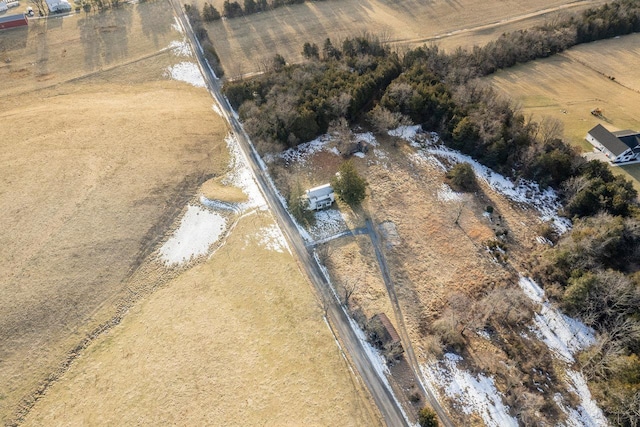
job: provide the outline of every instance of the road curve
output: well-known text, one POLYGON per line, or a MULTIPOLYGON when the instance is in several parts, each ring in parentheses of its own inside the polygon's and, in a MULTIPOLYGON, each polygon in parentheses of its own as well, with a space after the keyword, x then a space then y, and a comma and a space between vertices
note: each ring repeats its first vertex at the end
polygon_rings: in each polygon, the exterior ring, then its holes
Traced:
POLYGON ((203 56, 201 48, 178 0, 169 0, 177 16, 194 51, 209 90, 220 107, 225 118, 236 137, 242 151, 245 156, 263 195, 277 222, 291 244, 301 266, 314 286, 325 307, 327 316, 344 349, 370 393, 382 415, 387 426, 409 426, 397 401, 383 378, 379 375, 374 366, 352 326, 347 315, 340 304, 316 261, 312 256, 293 221, 279 199, 263 167, 263 163, 256 152, 226 99, 222 94, 220 84, 203 56))

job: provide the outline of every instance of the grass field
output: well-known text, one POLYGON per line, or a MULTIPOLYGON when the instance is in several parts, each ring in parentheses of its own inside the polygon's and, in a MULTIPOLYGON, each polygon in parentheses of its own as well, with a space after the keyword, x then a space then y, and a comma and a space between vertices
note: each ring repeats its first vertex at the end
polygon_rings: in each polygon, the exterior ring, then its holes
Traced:
MULTIPOLYGON (((167 269, 154 260, 154 252, 171 231, 187 202, 202 192, 239 203, 247 196, 210 178, 226 173, 229 161, 225 123, 212 109, 212 100, 207 90, 169 79, 167 68, 189 60, 168 45, 182 40, 168 3, 156 0, 101 13, 33 21, 27 29, 3 32, 0 42, 0 119, 4 136, 0 139, 0 222, 0 343, 0 425, 11 424, 29 412, 44 390, 47 394, 31 420, 38 425, 120 424, 128 412, 130 424, 157 425, 158 420, 185 425, 213 423, 224 416, 225 424, 246 424, 248 411, 261 420, 297 419, 324 424, 334 406, 340 425, 376 424, 377 416, 360 388, 350 380, 349 371, 314 302, 312 290, 301 278, 291 258, 263 256, 264 266, 247 257, 231 275, 230 255, 179 277, 180 270, 167 269), (291 288, 266 287, 249 292, 258 281, 253 273, 272 274, 278 262, 288 263, 285 273, 291 288), (107 351, 119 351, 118 339, 135 349, 135 368, 123 370, 107 351), (96 370, 99 365, 103 382, 87 383, 77 369, 96 370), (162 288, 160 305, 143 305, 156 289, 162 288), (183 294, 192 285, 212 291, 208 294, 183 294), (122 321, 126 324, 112 334, 100 334, 122 321), (155 412, 149 411, 150 398, 156 398, 155 412), (153 315, 136 324, 147 309, 153 315), (232 335, 243 326, 247 335, 232 335), (245 364, 232 364, 243 355, 245 364), (244 298, 227 299, 234 292, 244 298), (290 337, 305 338, 283 344, 290 337)), ((252 234, 251 227, 262 227, 267 220, 244 220, 242 236, 252 234)), ((234 257, 251 256, 241 246, 233 246, 234 257)))
POLYGON ((204 179, 224 169, 228 156, 223 140, 226 127, 211 112, 211 99, 206 91, 162 78, 163 67, 175 60, 169 52, 151 59, 57 86, 3 98, 0 102, 0 121, 13 124, 3 129, 0 159, 3 171, 0 198, 0 219, 3 224, 0 234, 2 265, 0 272, 2 290, 0 300, 0 388, 2 396, 1 421, 7 421, 18 402, 59 366, 66 355, 92 329, 113 315, 120 300, 139 284, 129 282, 129 277, 163 237, 163 233, 204 179))
MULTIPOLYGON (((564 125, 566 139, 584 151, 592 151, 592 147, 585 139, 586 133, 596 124, 601 123, 610 130, 632 129, 640 131, 640 118, 637 107, 640 103, 640 70, 637 66, 640 61, 640 35, 636 34, 623 37, 581 45, 554 57, 522 65, 495 74, 487 79, 496 87, 521 104, 525 113, 539 119, 544 116, 549 116, 560 120, 564 125), (597 107, 604 109, 605 121, 590 114, 590 110, 597 107)), ((636 165, 611 168, 615 173, 619 173, 635 180, 636 187, 640 189, 640 167, 636 165)))
MULTIPOLYGON (((339 46, 344 38, 369 33, 391 43, 400 50, 434 41, 449 51, 459 46, 471 46, 485 43, 505 32, 529 27, 554 18, 569 11, 574 11, 598 4, 603 1, 568 2, 561 0, 539 0, 528 2, 521 0, 510 0, 498 2, 483 2, 475 0, 420 2, 416 0, 404 0, 391 2, 380 0, 332 0, 319 2, 308 2, 248 16, 215 22, 207 25, 208 32, 229 78, 260 71, 278 52, 289 62, 298 62, 302 60, 301 49, 305 42, 317 43, 320 48, 328 36, 339 46)), ((223 0, 210 1, 219 11, 223 11, 223 0)), ((193 3, 201 9, 206 0, 197 0, 193 3)))
POLYGON ((290 254, 267 249, 257 236, 259 231, 272 226, 273 220, 267 212, 242 217, 222 247, 211 258, 180 275, 133 309, 120 326, 98 340, 34 408, 24 425, 185 425, 350 426, 379 425, 376 415, 334 342, 330 330, 322 320, 322 310, 290 254))

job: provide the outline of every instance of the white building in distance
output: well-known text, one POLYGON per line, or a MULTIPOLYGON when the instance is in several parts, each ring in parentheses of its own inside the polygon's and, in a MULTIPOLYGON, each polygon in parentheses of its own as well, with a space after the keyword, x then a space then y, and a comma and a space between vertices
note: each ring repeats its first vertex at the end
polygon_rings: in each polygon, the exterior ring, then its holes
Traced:
POLYGON ((609 158, 612 163, 620 164, 638 160, 640 160, 640 133, 635 131, 627 130, 612 132, 609 131, 600 124, 598 124, 587 133, 586 140, 592 144, 597 149, 605 154, 609 158))

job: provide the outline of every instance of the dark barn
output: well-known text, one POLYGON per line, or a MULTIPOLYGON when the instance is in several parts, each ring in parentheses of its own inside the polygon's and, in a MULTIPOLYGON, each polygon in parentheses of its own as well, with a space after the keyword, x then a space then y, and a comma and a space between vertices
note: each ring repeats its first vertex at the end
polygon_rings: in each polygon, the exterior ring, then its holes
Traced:
POLYGON ((8 29, 18 27, 25 26, 29 25, 26 16, 23 14, 15 14, 17 15, 0 16, 0 30, 8 29))

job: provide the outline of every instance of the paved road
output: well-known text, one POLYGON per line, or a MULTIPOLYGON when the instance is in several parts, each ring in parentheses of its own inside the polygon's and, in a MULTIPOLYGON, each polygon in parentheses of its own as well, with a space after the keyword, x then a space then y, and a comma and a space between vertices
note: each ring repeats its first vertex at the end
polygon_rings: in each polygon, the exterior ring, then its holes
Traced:
POLYGON ((301 266, 308 276, 323 302, 329 320, 343 347, 372 396, 384 419, 387 426, 409 426, 395 398, 383 379, 378 373, 349 321, 348 317, 330 287, 318 264, 307 248, 294 223, 277 196, 268 178, 262 162, 235 116, 227 100, 222 96, 219 82, 203 57, 202 52, 178 0, 170 0, 175 11, 195 52, 209 90, 220 106, 225 117, 236 137, 263 194, 278 223, 290 242, 301 266))

